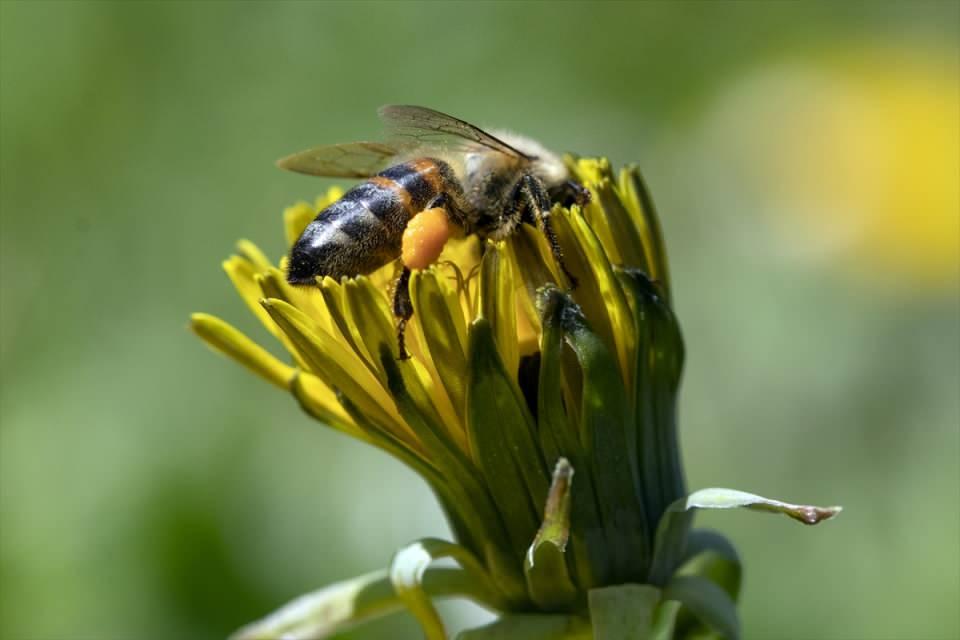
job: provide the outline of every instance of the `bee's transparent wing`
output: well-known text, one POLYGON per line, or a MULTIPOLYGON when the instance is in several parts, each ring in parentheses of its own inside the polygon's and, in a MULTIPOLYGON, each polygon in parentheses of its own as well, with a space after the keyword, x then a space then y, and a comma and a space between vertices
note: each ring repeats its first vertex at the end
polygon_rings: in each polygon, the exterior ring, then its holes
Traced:
POLYGON ((453 151, 475 151, 480 147, 520 158, 529 159, 527 155, 501 140, 477 127, 457 118, 425 107, 406 105, 387 105, 380 108, 378 112, 387 129, 390 139, 400 145, 407 145, 411 147, 432 147, 453 151))
POLYGON ((296 172, 311 175, 329 177, 358 178, 367 178, 375 175, 395 162, 396 157, 404 152, 402 145, 374 142, 356 142, 341 144, 318 146, 285 157, 277 161, 278 167, 296 172))

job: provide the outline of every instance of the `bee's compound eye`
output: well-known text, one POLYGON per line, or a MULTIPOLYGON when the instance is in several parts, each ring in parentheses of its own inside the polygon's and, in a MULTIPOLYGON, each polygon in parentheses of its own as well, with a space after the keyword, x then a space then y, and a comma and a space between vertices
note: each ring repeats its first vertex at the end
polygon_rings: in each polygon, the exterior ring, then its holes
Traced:
POLYGON ((427 267, 437 260, 451 234, 450 224, 446 211, 439 207, 424 210, 415 216, 408 222, 402 238, 402 260, 405 266, 411 269, 422 269, 427 267))

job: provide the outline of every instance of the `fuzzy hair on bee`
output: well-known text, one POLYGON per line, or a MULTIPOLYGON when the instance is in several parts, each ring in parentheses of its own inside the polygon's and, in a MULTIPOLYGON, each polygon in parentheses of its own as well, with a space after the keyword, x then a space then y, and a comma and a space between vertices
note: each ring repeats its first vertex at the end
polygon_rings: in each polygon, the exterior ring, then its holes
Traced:
POLYGON ((393 307, 397 322, 398 357, 407 358, 403 331, 413 312, 408 286, 411 269, 424 269, 436 260, 448 238, 457 232, 497 240, 508 238, 520 224, 528 223, 538 228, 546 237, 555 261, 571 288, 577 283, 565 267, 561 249, 550 222, 550 208, 556 201, 586 203, 590 194, 583 186, 573 182, 561 158, 533 139, 507 132, 490 133, 457 118, 424 107, 391 105, 380 108, 379 114, 390 135, 387 142, 358 142, 315 147, 278 160, 280 168, 317 176, 359 178, 364 180, 325 209, 307 226, 291 250, 286 277, 292 285, 314 286, 318 277, 328 276, 338 279, 367 274, 399 258, 402 266, 393 295, 393 307))

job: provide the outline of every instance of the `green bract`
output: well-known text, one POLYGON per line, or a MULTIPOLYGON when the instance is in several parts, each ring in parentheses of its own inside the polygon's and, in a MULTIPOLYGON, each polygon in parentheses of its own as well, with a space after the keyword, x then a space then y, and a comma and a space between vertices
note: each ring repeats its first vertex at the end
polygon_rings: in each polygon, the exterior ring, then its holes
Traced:
MULTIPOLYGON (((502 615, 490 626, 462 633, 461 638, 593 638, 600 640, 738 637, 735 603, 742 573, 734 547, 716 532, 690 531, 693 509, 743 507, 784 513, 812 525, 840 511, 792 505, 730 490, 706 489, 687 495, 677 440, 676 403, 684 356, 682 336, 673 310, 663 238, 650 198, 637 170, 629 167, 615 176, 607 160, 568 161, 575 178, 591 190, 592 202, 584 207, 554 208, 552 219, 568 268, 579 284, 572 292, 556 287, 559 275, 541 233, 524 225, 508 241, 480 246, 475 237, 451 244, 435 266, 412 275, 411 288, 415 314, 407 334, 411 358, 399 361, 387 289, 396 267, 340 282, 321 278, 315 290, 289 287, 279 269, 248 241, 223 265, 241 296, 291 356, 286 364, 219 319, 196 313, 192 327, 206 342, 293 395, 307 413, 328 426, 383 449, 417 471, 432 488, 449 521, 456 541, 421 540, 397 552, 388 570, 334 585, 303 597, 235 634, 236 640, 322 638, 362 620, 406 607, 416 616, 429 640, 447 637, 431 598, 462 595, 502 615), (453 558, 460 568, 430 568, 437 558, 453 558)), ((301 204, 286 210, 287 238, 291 243, 316 212, 341 194, 333 190, 313 206, 301 204)))

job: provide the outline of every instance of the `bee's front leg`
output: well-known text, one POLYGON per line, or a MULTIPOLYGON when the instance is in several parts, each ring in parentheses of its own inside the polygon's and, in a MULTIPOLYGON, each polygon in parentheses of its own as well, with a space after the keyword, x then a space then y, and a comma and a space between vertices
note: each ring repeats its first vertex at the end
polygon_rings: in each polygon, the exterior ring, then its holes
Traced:
POLYGON ((530 174, 526 174, 520 180, 516 194, 517 204, 532 216, 535 223, 547 239, 553 258, 568 281, 571 289, 576 288, 578 279, 569 272, 566 266, 561 248, 550 220, 551 216, 550 198, 547 190, 540 179, 530 174))
POLYGON ((397 320, 397 331, 398 359, 403 360, 408 359, 410 356, 406 349, 405 340, 405 326, 413 314, 413 306, 409 288, 409 282, 411 274, 410 268, 404 266, 395 284, 392 305, 393 314, 397 320))
POLYGON ((592 197, 590 191, 581 184, 572 180, 567 180, 557 186, 550 188, 548 191, 551 202, 560 204, 568 208, 574 205, 583 206, 591 202, 592 197))

